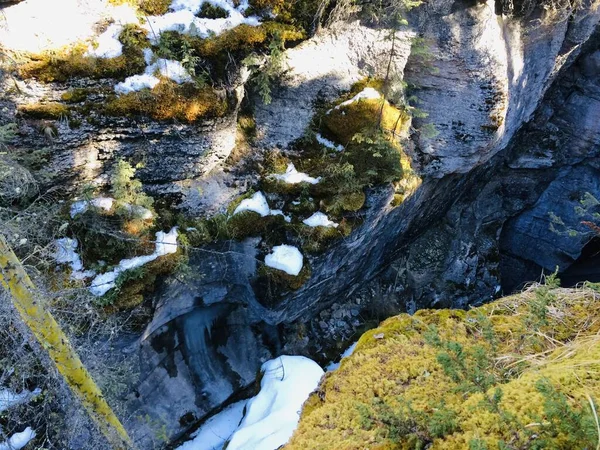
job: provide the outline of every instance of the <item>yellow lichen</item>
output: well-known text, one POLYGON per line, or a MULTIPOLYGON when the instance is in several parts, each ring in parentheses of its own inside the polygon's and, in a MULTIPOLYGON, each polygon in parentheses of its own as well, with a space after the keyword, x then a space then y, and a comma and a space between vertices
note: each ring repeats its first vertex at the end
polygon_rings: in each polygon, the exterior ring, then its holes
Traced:
POLYGON ((78 103, 82 102, 86 100, 89 94, 88 89, 82 88, 75 88, 65 92, 61 96, 61 100, 67 103, 78 103))
POLYGON ((385 131, 393 134, 399 137, 405 132, 409 122, 409 115, 403 111, 393 106, 382 97, 381 99, 362 99, 354 102, 348 105, 332 109, 323 116, 323 122, 327 130, 331 132, 337 141, 345 145, 351 142, 355 134, 368 130, 376 129, 378 127, 385 131))
POLYGON ((28 117, 39 119, 52 119, 54 120, 64 118, 69 116, 70 112, 68 107, 60 103, 54 102, 50 102, 46 103, 40 103, 24 105, 20 105, 18 108, 18 112, 28 117))
POLYGON ((143 49, 149 46, 146 31, 135 25, 131 24, 125 26, 119 38, 123 45, 122 55, 112 58, 99 58, 86 56, 88 45, 84 43, 57 51, 48 52, 30 56, 30 62, 23 64, 18 71, 20 77, 25 79, 30 78, 35 78, 43 82, 64 82, 75 77, 88 77, 93 79, 108 78, 113 78, 121 80, 131 75, 142 73, 146 66, 143 49))
POLYGON ((599 441, 589 404, 590 397, 598 408, 600 385, 600 337, 600 304, 597 292, 587 289, 554 289, 541 286, 469 311, 445 310, 421 310, 413 316, 403 314, 387 320, 362 336, 353 355, 343 360, 339 369, 325 377, 317 391, 307 402, 298 428, 285 449, 343 449, 386 448, 409 449, 426 447, 431 449, 504 448, 588 448, 599 441))
POLYGON ((133 92, 116 97, 108 101, 104 109, 105 113, 112 116, 123 116, 127 117, 142 116, 161 121, 175 120, 186 123, 193 123, 201 119, 220 117, 224 116, 228 110, 227 99, 224 92, 220 92, 210 87, 199 87, 192 83, 188 83, 180 85, 168 80, 163 80, 152 89, 144 89, 138 92, 133 92))
POLYGON ((151 15, 163 15, 167 13, 172 2, 172 0, 140 0, 139 4, 139 8, 144 14, 151 15))

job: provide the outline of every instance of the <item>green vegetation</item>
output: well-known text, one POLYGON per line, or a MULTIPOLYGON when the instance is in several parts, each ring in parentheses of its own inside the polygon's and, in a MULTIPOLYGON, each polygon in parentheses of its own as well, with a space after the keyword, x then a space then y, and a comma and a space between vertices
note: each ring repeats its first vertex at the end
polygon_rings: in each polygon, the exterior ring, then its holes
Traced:
POLYGON ((86 100, 89 94, 88 89, 82 88, 75 88, 65 92, 61 96, 61 100, 67 103, 80 103, 86 100))
POLYGON ((199 120, 224 116, 228 111, 228 104, 225 92, 216 90, 210 87, 199 87, 192 83, 178 84, 167 80, 163 80, 152 89, 143 89, 138 92, 133 92, 114 97, 108 101, 104 108, 104 112, 110 116, 123 116, 127 117, 142 116, 161 121, 170 121, 175 120, 185 123, 193 123, 199 120))
MULTIPOLYGON (((271 103, 271 87, 275 79, 280 76, 283 69, 284 55, 284 43, 279 32, 275 32, 268 46, 268 54, 266 58, 266 62, 259 68, 257 72, 251 80, 259 94, 264 104, 267 105, 271 103)), ((258 59, 255 53, 245 60, 246 65, 252 66, 258 64, 258 59)))
POLYGON ((596 448, 600 439, 597 418, 600 359, 599 330, 600 305, 596 292, 590 289, 559 289, 555 277, 548 277, 546 285, 533 287, 524 292, 468 311, 454 310, 420 310, 413 316, 403 314, 389 319, 362 336, 353 355, 343 361, 340 369, 326 376, 317 392, 311 396, 305 405, 299 427, 286 448, 401 449, 548 449, 596 448))
POLYGON ((54 102, 50 102, 46 103, 40 103, 24 105, 20 105, 18 108, 19 113, 27 117, 35 119, 48 119, 57 120, 63 118, 69 117, 70 111, 68 107, 60 103, 54 102))
POLYGON ((172 0, 140 0, 139 4, 139 8, 141 12, 147 15, 163 15, 167 13, 172 2, 172 0))
POLYGON ((116 163, 111 175, 111 191, 114 197, 118 202, 127 203, 131 205, 135 205, 150 209, 153 203, 153 199, 144 193, 142 189, 142 182, 134 178, 136 170, 133 166, 123 159, 119 159, 116 163))
POLYGON ((19 67, 18 73, 21 78, 35 78, 43 82, 64 82, 73 78, 85 77, 94 79, 111 78, 122 80, 129 76, 142 73, 145 69, 146 64, 142 50, 150 46, 147 36, 147 32, 138 26, 130 24, 125 26, 119 38, 123 46, 122 55, 114 58, 100 58, 85 56, 89 46, 83 43, 72 48, 30 56, 31 61, 19 67))
POLYGON ((201 18, 215 19, 222 18, 226 18, 230 15, 226 10, 219 6, 212 5, 211 3, 203 3, 201 8, 197 16, 201 18))

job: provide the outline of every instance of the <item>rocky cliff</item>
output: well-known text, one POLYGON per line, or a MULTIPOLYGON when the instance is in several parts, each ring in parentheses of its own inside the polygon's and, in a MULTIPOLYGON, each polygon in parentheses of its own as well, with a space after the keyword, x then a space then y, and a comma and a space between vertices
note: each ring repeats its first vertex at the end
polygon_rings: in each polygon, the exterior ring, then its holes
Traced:
POLYGON ((392 206, 394 190, 386 184, 368 189, 365 207, 357 214, 362 224, 310 260, 310 276, 298 289, 279 292, 276 301, 265 301, 264 286, 255 282, 262 263, 261 238, 216 242, 190 251, 189 274, 164 279, 152 297, 153 319, 139 339, 141 375, 128 400, 129 407, 152 420, 129 420, 142 446, 155 439, 149 423, 164 426, 168 438, 173 440, 251 386, 261 362, 286 350, 322 358, 344 331, 344 338, 379 315, 432 307, 462 308, 489 300, 539 277, 542 270, 576 274, 599 275, 586 264, 597 245, 582 221, 598 213, 598 204, 589 203, 580 216, 573 213, 587 194, 600 199, 598 152, 600 139, 600 36, 597 26, 600 14, 595 3, 587 2, 572 10, 549 12, 537 7, 523 16, 501 15, 501 3, 436 0, 422 4, 407 15, 408 21, 392 41, 383 25, 355 19, 333 23, 286 51, 286 69, 267 106, 251 96, 257 133, 241 163, 222 164, 241 143, 236 123, 249 73, 244 69, 231 70, 217 97, 227 104, 227 113, 192 124, 161 122, 132 115, 112 118, 85 104, 73 109, 68 121, 24 114, 22 105, 34 102, 61 102, 74 88, 88 89, 88 102, 101 105, 109 100, 101 87, 111 88, 115 80, 80 78, 46 84, 35 78, 4 77, 2 120, 19 124, 19 136, 13 143, 16 154, 43 147, 44 182, 50 185, 69 182, 72 187, 89 182, 105 185, 113 161, 120 156, 145 165, 138 173, 148 192, 178 200, 180 210, 199 217, 223 211, 232 199, 258 180, 251 168, 264 163, 262 154, 276 148, 291 156, 320 108, 366 77, 395 79, 389 98, 416 111, 404 147, 423 182, 399 206, 392 206), (382 289, 388 302, 384 313, 375 310, 367 290, 382 289))

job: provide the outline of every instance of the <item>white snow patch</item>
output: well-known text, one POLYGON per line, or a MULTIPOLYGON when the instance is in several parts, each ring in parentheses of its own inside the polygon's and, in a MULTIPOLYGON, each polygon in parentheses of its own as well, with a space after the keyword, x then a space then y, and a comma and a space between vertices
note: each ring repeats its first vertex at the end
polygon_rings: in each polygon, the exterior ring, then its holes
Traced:
POLYGON ((321 177, 315 178, 311 177, 305 173, 299 172, 296 169, 293 163, 289 163, 287 168, 285 174, 277 174, 271 175, 276 179, 284 182, 290 184, 296 184, 304 182, 311 184, 316 184, 320 181, 321 177))
POLYGON ((167 233, 160 231, 156 233, 155 251, 149 255, 135 257, 121 260, 119 264, 116 268, 109 272, 96 276, 89 287, 90 292, 96 296, 102 296, 116 285, 115 283, 118 276, 122 272, 142 266, 162 256, 177 252, 177 238, 178 236, 177 227, 174 227, 167 233))
POLYGON ((284 220, 287 222, 291 222, 291 217, 283 213, 283 211, 278 209, 271 210, 266 199, 260 191, 255 193, 252 197, 242 200, 236 208, 233 213, 233 215, 246 211, 251 211, 255 212, 259 214, 263 217, 270 215, 272 216, 279 215, 283 216, 284 220))
POLYGON ((270 214, 270 209, 266 199, 262 192, 258 191, 252 197, 242 200, 234 211, 234 215, 244 211, 252 211, 257 213, 264 217, 270 214))
POLYGON ((291 275, 296 276, 299 274, 303 266, 303 257, 300 251, 295 246, 285 245, 274 246, 272 253, 266 255, 265 260, 266 266, 281 270, 291 275))
POLYGON ((153 64, 147 67, 146 73, 155 73, 157 70, 162 76, 170 79, 178 84, 192 81, 191 76, 179 61, 164 59, 159 59, 153 64))
POLYGON ((123 27, 117 24, 113 24, 109 26, 105 32, 98 36, 95 46, 90 46, 86 54, 86 56, 102 58, 114 58, 122 55, 122 44, 118 39, 123 27))
POLYGON ((334 109, 339 109, 361 100, 378 99, 382 97, 380 93, 375 89, 370 87, 367 87, 362 91, 349 100, 343 102, 332 109, 328 110, 326 114, 328 114, 334 109))
POLYGON ((321 134, 317 133, 316 135, 316 139, 319 143, 327 148, 332 149, 338 151, 342 151, 344 150, 344 146, 335 144, 334 142, 322 136, 321 134))
POLYGON ((284 214, 282 210, 276 209, 274 210, 270 210, 270 211, 269 215, 274 216, 280 215, 283 216, 284 220, 289 223, 291 222, 291 216, 284 214))
POLYGON ((138 205, 131 205, 126 202, 123 206, 126 211, 134 217, 139 219, 146 220, 151 220, 154 216, 153 212, 146 208, 138 205))
POLYGON ((152 50, 144 51, 144 57, 147 64, 149 64, 146 68, 144 74, 135 75, 128 77, 122 82, 115 84, 114 91, 120 94, 125 94, 131 92, 138 91, 145 88, 153 88, 158 84, 160 80, 156 75, 157 74, 170 79, 179 84, 192 81, 192 78, 183 66, 179 61, 164 59, 157 59, 154 63, 150 64, 153 58, 152 50))
POLYGON ((112 8, 111 17, 114 22, 101 34, 96 39, 96 45, 91 45, 86 53, 87 56, 102 58, 114 58, 122 55, 123 45, 118 39, 123 29, 124 25, 132 23, 139 24, 135 11, 130 5, 124 4, 112 8))
POLYGON ((108 197, 98 197, 91 200, 79 200, 72 203, 70 211, 71 218, 73 218, 77 215, 85 212, 89 209, 90 205, 94 207, 108 211, 112 208, 115 199, 108 197))
POLYGON ((323 226, 324 227, 331 227, 338 228, 338 224, 335 222, 330 220, 324 213, 320 212, 316 212, 308 218, 302 221, 304 224, 311 227, 323 226))
POLYGON ((121 94, 125 94, 130 92, 139 91, 145 88, 153 89, 160 81, 158 78, 153 75, 147 74, 145 73, 140 75, 135 75, 128 77, 122 82, 116 84, 114 88, 115 92, 121 94))
POLYGON ((228 12, 229 16, 225 18, 212 19, 195 17, 205 0, 175 0, 171 6, 174 11, 161 16, 151 16, 147 18, 147 24, 144 26, 148 29, 151 40, 155 45, 161 33, 167 31, 177 31, 184 34, 190 34, 204 38, 214 35, 218 35, 223 32, 242 24, 247 24, 253 26, 259 25, 260 23, 257 17, 244 17, 243 13, 248 5, 248 1, 243 1, 237 8, 233 6, 231 2, 224 0, 210 0, 211 4, 222 8, 228 12))
POLYGON ((35 438, 36 434, 34 430, 30 427, 27 427, 24 431, 17 433, 13 434, 7 441, 0 443, 0 450, 19 450, 26 446, 31 440, 35 438))
POLYGON ((80 280, 94 276, 95 272, 91 270, 85 271, 80 255, 76 252, 78 245, 78 240, 65 237, 55 240, 55 248, 54 258, 57 263, 62 264, 68 264, 72 270, 70 277, 73 279, 80 280))
POLYGON ((24 390, 20 393, 16 393, 8 389, 4 388, 0 388, 0 413, 12 407, 20 404, 25 403, 37 395, 41 394, 41 389, 37 388, 32 391, 24 390))
POLYGON ((98 22, 110 20, 119 21, 124 19, 126 7, 133 11, 129 4, 118 7, 107 5, 107 1, 89 0, 60 0, 60 2, 45 0, 26 0, 15 5, 3 6, 0 22, 0 46, 12 50, 36 53, 54 49, 59 49, 88 39, 94 36, 94 28, 98 22))
POLYGON ((186 442, 175 450, 222 450, 225 443, 228 440, 239 425, 243 417, 244 408, 248 400, 244 400, 231 405, 204 423, 193 435, 193 440, 186 442))
POLYGON ((339 362, 335 363, 336 362, 332 362, 326 366, 326 371, 330 371, 337 370, 341 364, 341 360, 352 355, 355 349, 358 342, 355 342, 349 347, 341 354, 339 362))
POLYGON ((285 444, 290 438, 297 427, 302 406, 310 394, 317 386, 324 372, 318 364, 308 358, 300 356, 282 356, 262 364, 261 370, 264 374, 261 383, 261 389, 258 395, 248 401, 246 408, 246 414, 239 427, 232 437, 227 448, 229 450, 274 450, 285 444))
MULTIPOLYGON (((72 203, 70 210, 71 219, 72 218, 87 211, 91 205, 92 206, 107 211, 111 210, 114 204, 115 200, 109 197, 99 197, 89 200, 79 200, 72 203)), ((153 217, 153 213, 149 209, 136 205, 131 205, 127 203, 123 203, 122 205, 124 209, 134 216, 147 221, 153 217)))

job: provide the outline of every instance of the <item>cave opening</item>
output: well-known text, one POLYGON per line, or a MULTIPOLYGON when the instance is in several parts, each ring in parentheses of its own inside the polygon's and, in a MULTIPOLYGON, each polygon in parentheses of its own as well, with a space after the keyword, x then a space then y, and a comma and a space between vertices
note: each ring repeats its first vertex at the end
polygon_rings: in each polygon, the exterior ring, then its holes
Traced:
POLYGON ((596 282, 600 282, 600 236, 591 239, 584 247, 578 259, 564 271, 559 274, 562 287, 572 287, 584 281, 596 282))

